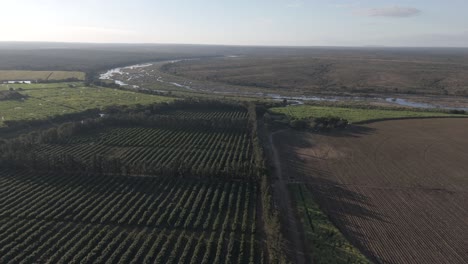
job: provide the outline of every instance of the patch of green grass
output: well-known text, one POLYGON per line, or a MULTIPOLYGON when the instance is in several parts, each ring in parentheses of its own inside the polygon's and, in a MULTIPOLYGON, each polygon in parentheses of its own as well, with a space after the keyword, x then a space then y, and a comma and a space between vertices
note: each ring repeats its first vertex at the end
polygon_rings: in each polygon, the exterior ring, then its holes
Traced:
POLYGON ((270 109, 272 112, 284 114, 292 118, 298 119, 334 116, 346 119, 350 122, 354 123, 375 120, 387 119, 406 118, 435 117, 459 117, 463 115, 433 112, 429 112, 404 110, 392 110, 370 109, 349 108, 341 107, 313 106, 307 105, 301 105, 297 106, 279 107, 270 109))
POLYGON ((70 71, 32 71, 10 70, 0 70, 0 81, 4 81, 27 80, 65 80, 71 78, 75 78, 79 80, 84 80, 85 76, 84 72, 70 71))
MULTIPOLYGON (((20 85, 15 84, 15 88, 22 87, 24 90, 18 92, 26 96, 24 100, 9 100, 0 102, 0 127, 5 120, 20 120, 43 119, 52 116, 82 111, 87 109, 100 108, 112 105, 127 105, 146 104, 162 102, 169 102, 174 100, 173 98, 132 92, 108 88, 96 87, 84 87, 82 83, 56 83, 52 84, 42 84, 20 85), (76 87, 70 87, 69 84, 74 84, 76 87)), ((0 90, 6 90, 13 85, 1 85, 0 90)))
POLYGON ((308 254, 312 254, 313 263, 319 264, 324 263, 330 264, 353 263, 371 263, 349 242, 333 224, 314 201, 310 193, 304 185, 300 184, 289 184, 289 189, 293 196, 304 230, 308 254))

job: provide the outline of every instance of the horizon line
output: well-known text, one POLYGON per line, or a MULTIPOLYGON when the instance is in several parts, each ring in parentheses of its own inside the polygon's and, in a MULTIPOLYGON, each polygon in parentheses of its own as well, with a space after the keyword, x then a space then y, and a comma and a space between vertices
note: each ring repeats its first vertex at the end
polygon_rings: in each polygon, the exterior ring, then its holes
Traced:
POLYGON ((84 42, 76 41, 78 42, 64 41, 27 41, 5 40, 0 40, 0 44, 3 43, 31 43, 29 44, 37 43, 60 44, 77 44, 100 45, 158 45, 201 46, 212 46, 235 47, 253 47, 276 48, 416 48, 439 48, 468 49, 468 46, 465 47, 461 46, 410 46, 398 45, 394 46, 380 45, 315 45, 284 45, 246 44, 224 44, 202 43, 180 43, 148 42, 84 42))

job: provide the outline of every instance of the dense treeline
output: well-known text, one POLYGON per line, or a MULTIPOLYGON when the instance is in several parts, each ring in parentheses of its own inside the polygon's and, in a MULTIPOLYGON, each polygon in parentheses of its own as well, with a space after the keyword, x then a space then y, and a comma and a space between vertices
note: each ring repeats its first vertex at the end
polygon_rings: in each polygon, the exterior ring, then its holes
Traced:
POLYGON ((63 154, 61 155, 39 155, 34 152, 17 151, 3 152, 0 162, 1 168, 20 169, 27 169, 33 171, 48 171, 66 173, 74 173, 79 172, 84 174, 105 175, 153 176, 164 177, 196 178, 211 179, 227 179, 250 180, 255 180, 257 175, 261 175, 261 170, 251 164, 245 164, 235 165, 225 168, 214 165, 208 167, 204 166, 193 166, 189 163, 182 160, 173 160, 163 165, 153 164, 150 162, 137 162, 129 164, 125 159, 119 158, 111 158, 97 155, 93 155, 90 159, 82 159, 72 155, 63 154))

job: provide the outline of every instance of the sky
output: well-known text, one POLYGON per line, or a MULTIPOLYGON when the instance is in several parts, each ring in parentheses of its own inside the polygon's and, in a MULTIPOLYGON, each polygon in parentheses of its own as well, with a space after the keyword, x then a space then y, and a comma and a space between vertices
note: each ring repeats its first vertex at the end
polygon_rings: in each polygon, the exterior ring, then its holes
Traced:
POLYGON ((468 47, 468 0, 364 0, 358 1, 346 0, 212 0, 33 0, 0 0, 1 13, 0 18, 0 41, 96 42, 101 43, 162 43, 293 46, 372 46, 439 47, 468 47))

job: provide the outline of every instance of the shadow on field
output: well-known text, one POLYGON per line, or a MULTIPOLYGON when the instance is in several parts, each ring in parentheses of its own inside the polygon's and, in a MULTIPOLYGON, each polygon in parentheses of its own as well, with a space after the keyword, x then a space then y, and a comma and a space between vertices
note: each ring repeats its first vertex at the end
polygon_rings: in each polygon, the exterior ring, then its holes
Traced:
MULTIPOLYGON (((291 182, 302 182, 306 184, 315 200, 322 210, 327 214, 334 225, 338 227, 343 234, 373 262, 380 263, 379 258, 369 251, 364 236, 360 231, 361 227, 354 222, 349 221, 350 217, 376 221, 388 222, 385 217, 368 208, 373 207, 368 198, 360 193, 353 191, 353 187, 341 184, 338 177, 331 172, 327 160, 314 156, 309 156, 303 153, 297 154, 298 149, 304 150, 308 148, 312 149, 317 146, 307 139, 307 133, 289 133, 281 135, 276 138, 275 143, 281 150, 279 153, 282 164, 283 175, 288 175, 291 182)), ((372 133, 373 129, 368 129, 364 127, 355 127, 346 131, 342 131, 326 134, 329 136, 352 137, 357 137, 372 133)))
POLYGON ((382 261, 369 250, 365 237, 361 231, 361 227, 356 222, 348 221, 349 217, 356 217, 369 220, 387 222, 382 215, 368 209, 368 208, 373 206, 367 202, 367 197, 348 189, 343 188, 331 181, 314 178, 313 177, 307 185, 307 186, 315 200, 321 209, 323 211, 329 216, 329 220, 341 231, 346 238, 374 263, 382 263, 382 261))
POLYGON ((376 130, 375 128, 371 128, 366 126, 358 125, 350 125, 345 129, 330 131, 321 132, 317 131, 313 133, 319 134, 324 136, 339 137, 349 137, 356 138, 364 136, 373 134, 376 130))

